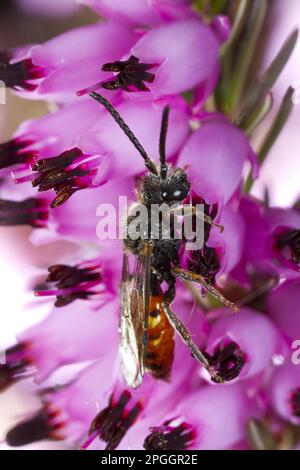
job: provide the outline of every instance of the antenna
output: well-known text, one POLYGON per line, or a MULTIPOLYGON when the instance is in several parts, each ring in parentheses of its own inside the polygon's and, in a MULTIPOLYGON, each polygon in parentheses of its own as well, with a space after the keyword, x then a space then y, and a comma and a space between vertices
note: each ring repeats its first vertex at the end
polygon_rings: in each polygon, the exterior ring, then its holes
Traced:
POLYGON ((112 104, 101 95, 97 93, 93 92, 89 95, 103 105, 108 111, 116 122, 138 151, 144 160, 145 165, 150 172, 156 175, 158 174, 156 166, 152 160, 150 159, 145 150, 140 143, 133 133, 124 121, 112 104))
POLYGON ((162 117, 161 128, 159 144, 160 164, 160 175, 162 179, 166 179, 168 168, 166 162, 166 140, 168 127, 169 115, 170 107, 166 106, 163 111, 162 117))

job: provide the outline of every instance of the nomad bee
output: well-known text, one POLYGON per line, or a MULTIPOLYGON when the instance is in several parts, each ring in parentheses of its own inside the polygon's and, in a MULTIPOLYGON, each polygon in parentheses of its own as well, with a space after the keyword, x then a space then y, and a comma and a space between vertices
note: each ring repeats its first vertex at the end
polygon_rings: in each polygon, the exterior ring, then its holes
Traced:
MULTIPOLYGON (((124 255, 121 288, 121 313, 120 328, 121 332, 120 347, 121 359, 124 377, 130 387, 138 387, 141 383, 145 370, 158 379, 169 379, 174 353, 174 330, 178 333, 197 361, 209 371, 214 381, 221 381, 207 359, 194 342, 188 330, 171 309, 171 305, 176 295, 176 279, 198 283, 232 310, 237 311, 236 305, 230 302, 200 275, 181 268, 179 261, 179 251, 183 240, 175 239, 173 231, 169 239, 164 239, 164 221, 160 219, 158 230, 159 236, 154 239, 150 236, 133 239, 129 236, 124 239, 124 255), (132 273, 129 267, 129 254, 135 255, 135 263, 132 273)), ((151 207, 165 203, 169 206, 171 216, 176 213, 189 194, 190 186, 186 172, 180 168, 171 168, 166 162, 166 141, 169 113, 169 108, 165 107, 163 111, 159 144, 160 165, 156 166, 133 133, 128 127, 114 107, 102 96, 94 92, 89 95, 102 104, 112 116, 143 158, 148 172, 140 181, 137 190, 137 202, 134 206, 134 213, 130 208, 126 226, 136 218, 136 205, 143 205, 151 213, 151 207)), ((211 225, 216 225, 211 218, 203 213, 195 214, 211 225)))

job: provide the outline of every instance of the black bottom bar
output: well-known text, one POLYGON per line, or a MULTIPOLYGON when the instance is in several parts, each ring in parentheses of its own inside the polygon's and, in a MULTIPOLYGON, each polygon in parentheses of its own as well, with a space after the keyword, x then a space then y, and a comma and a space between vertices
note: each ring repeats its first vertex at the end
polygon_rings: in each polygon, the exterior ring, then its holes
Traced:
POLYGON ((69 466, 73 463, 78 466, 80 464, 84 465, 95 464, 92 468, 95 469, 99 466, 111 466, 118 465, 128 468, 137 468, 143 465, 180 465, 193 466, 200 465, 202 469, 208 470, 207 464, 212 464, 217 466, 221 469, 228 466, 233 467, 240 468, 250 467, 254 470, 256 464, 265 465, 282 465, 285 469, 289 464, 299 466, 299 455, 297 451, 199 451, 183 451, 159 452, 127 451, 129 452, 117 451, 111 452, 97 451, 21 451, 1 451, 0 457, 2 469, 6 463, 21 462, 23 466, 27 464, 34 463, 40 464, 44 462, 49 466, 53 464, 63 465, 64 463, 69 466))

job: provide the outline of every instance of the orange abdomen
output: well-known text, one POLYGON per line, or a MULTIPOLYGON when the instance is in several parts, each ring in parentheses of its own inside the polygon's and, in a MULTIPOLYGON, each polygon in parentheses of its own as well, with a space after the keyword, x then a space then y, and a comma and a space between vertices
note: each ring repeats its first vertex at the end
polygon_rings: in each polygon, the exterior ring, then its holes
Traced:
POLYGON ((170 375, 174 356, 174 349, 175 345, 174 338, 174 330, 167 318, 162 307, 162 296, 152 296, 150 299, 150 309, 148 321, 148 340, 145 365, 148 372, 158 379, 168 379, 170 375))

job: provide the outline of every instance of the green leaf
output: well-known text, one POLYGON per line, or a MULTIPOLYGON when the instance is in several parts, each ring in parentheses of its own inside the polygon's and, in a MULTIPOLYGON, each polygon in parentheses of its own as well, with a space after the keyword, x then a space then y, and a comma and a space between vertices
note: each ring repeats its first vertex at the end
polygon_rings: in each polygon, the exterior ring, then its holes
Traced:
POLYGON ((298 37, 298 29, 295 29, 290 35, 284 43, 279 52, 266 71, 254 84, 247 93, 247 95, 238 113, 235 123, 240 124, 244 118, 252 112, 262 98, 273 86, 287 63, 295 47, 298 37))
POLYGON ((259 153, 259 160, 262 165, 266 158, 266 157, 274 144, 286 123, 290 115, 293 108, 293 103, 292 98, 295 90, 291 87, 289 87, 282 101, 280 108, 274 121, 269 131, 264 140, 263 144, 259 153))
POLYGON ((212 17, 215 15, 220 14, 225 12, 229 3, 229 0, 194 0, 194 9, 200 13, 205 13, 212 17))
POLYGON ((194 6, 195 10, 199 12, 200 13, 207 10, 209 2, 209 0, 195 0, 194 2, 194 6))
POLYGON ((227 42, 222 46, 221 53, 224 57, 224 55, 228 49, 232 44, 240 33, 245 23, 247 17, 247 13, 250 5, 250 0, 241 0, 236 4, 236 9, 232 18, 231 19, 232 23, 230 35, 227 42))
POLYGON ((190 104, 192 104, 194 98, 194 94, 193 90, 188 90, 184 92, 183 91, 182 95, 185 100, 190 104))
POLYGON ((272 93, 268 93, 250 115, 246 116, 242 123, 240 127, 244 130, 247 136, 250 137, 253 133, 257 126, 262 122, 272 109, 273 105, 273 98, 272 93))
POLYGON ((211 9, 213 14, 215 15, 220 14, 225 12, 229 3, 229 0, 211 0, 211 9))
POLYGON ((247 429, 247 433, 248 439, 251 449, 256 450, 276 450, 276 444, 273 436, 271 432, 263 422, 256 419, 252 419, 248 422, 247 429))
POLYGON ((243 29, 243 33, 236 51, 237 57, 234 66, 234 71, 230 85, 225 100, 225 104, 224 108, 228 111, 229 115, 234 118, 244 92, 246 83, 249 78, 249 72, 257 46, 259 38, 263 28, 268 9, 268 4, 267 0, 251 0, 249 11, 247 15, 247 20, 243 29))
POLYGON ((234 54, 233 47, 236 39, 242 30, 246 20, 249 7, 250 7, 250 0, 241 0, 237 4, 233 15, 231 19, 232 25, 230 36, 228 40, 221 46, 221 67, 222 71, 215 94, 218 109, 228 114, 228 105, 227 100, 232 84, 232 65, 234 54))
MULTIPOLYGON (((259 162, 261 166, 262 165, 281 132, 287 122, 293 108, 293 103, 292 99, 295 90, 291 87, 289 87, 283 99, 279 110, 269 130, 264 139, 261 147, 258 153, 259 162)), ((244 192, 248 193, 251 189, 253 184, 253 180, 250 174, 244 186, 244 192)))

